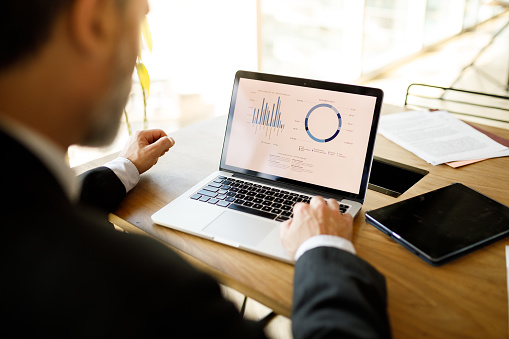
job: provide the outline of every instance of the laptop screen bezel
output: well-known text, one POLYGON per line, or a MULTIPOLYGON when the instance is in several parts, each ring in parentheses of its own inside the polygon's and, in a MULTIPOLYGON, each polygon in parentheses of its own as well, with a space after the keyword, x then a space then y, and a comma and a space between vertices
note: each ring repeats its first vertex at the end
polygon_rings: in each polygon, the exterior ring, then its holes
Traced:
POLYGON ((383 97, 383 92, 381 89, 362 86, 307 79, 255 72, 243 71, 238 71, 235 76, 225 134, 223 144, 219 170, 237 173, 256 179, 264 179, 272 182, 301 187, 311 191, 323 192, 333 196, 337 196, 356 201, 363 202, 367 191, 369 176, 372 164, 374 149, 383 97), (363 169, 359 192, 357 194, 290 179, 237 167, 226 164, 226 157, 232 125, 239 82, 241 78, 272 82, 297 86, 341 92, 374 97, 376 100, 363 169))

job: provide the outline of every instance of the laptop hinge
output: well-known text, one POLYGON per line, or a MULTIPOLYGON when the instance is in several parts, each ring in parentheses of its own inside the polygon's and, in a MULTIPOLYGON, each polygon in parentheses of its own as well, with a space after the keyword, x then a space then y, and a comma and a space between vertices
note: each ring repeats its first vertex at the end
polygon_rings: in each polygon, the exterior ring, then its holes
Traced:
POLYGON ((358 202, 362 204, 364 200, 354 198, 346 197, 340 194, 336 194, 328 192, 318 190, 310 188, 304 188, 304 189, 300 186, 275 181, 243 174, 223 170, 223 171, 232 173, 232 176, 238 178, 246 180, 254 181, 263 184, 280 188, 299 192, 310 195, 319 195, 326 198, 333 198, 339 201, 346 199, 352 201, 358 202))

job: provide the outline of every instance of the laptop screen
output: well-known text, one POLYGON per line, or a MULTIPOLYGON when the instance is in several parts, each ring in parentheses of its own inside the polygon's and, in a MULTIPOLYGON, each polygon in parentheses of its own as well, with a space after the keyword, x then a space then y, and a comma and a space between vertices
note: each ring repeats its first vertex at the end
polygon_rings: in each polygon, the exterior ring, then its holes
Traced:
POLYGON ((236 77, 221 164, 223 168, 246 174, 273 180, 301 184, 314 188, 350 193, 354 196, 364 193, 372 157, 372 152, 381 101, 381 91, 364 87, 329 83, 309 80, 265 75, 257 73, 239 72, 236 77))

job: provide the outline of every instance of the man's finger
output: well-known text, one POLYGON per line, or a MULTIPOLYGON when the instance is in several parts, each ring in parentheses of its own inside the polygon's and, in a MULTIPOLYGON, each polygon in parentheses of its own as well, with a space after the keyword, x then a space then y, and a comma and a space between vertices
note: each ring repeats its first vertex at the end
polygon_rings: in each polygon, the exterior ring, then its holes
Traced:
POLYGON ((336 199, 330 198, 326 200, 329 207, 333 210, 339 210, 339 204, 336 199))
POLYGON ((279 229, 280 233, 280 237, 282 237, 286 232, 289 228, 292 221, 292 218, 281 223, 279 229))
POLYGON ((149 144, 151 144, 164 137, 167 137, 167 135, 163 130, 159 129, 153 129, 149 130, 144 130, 140 131, 140 136, 146 139, 149 144))
POLYGON ((319 196, 315 196, 311 199, 310 204, 313 207, 318 207, 322 205, 326 204, 326 203, 323 197, 319 196))
POLYGON ((175 140, 171 137, 167 137, 170 142, 170 146, 169 148, 173 147, 175 144, 175 140))
POLYGON ((343 216, 343 218, 347 220, 345 221, 349 223, 353 221, 353 218, 351 214, 346 213, 341 215, 343 216))
POLYGON ((310 207, 309 206, 309 205, 303 202, 299 202, 294 205, 293 210, 294 215, 301 214, 305 212, 306 212, 306 208, 310 207))
POLYGON ((169 137, 162 137, 153 143, 146 147, 150 150, 149 151, 153 152, 157 154, 163 154, 167 151, 172 147, 174 146, 175 142, 173 138, 169 137))

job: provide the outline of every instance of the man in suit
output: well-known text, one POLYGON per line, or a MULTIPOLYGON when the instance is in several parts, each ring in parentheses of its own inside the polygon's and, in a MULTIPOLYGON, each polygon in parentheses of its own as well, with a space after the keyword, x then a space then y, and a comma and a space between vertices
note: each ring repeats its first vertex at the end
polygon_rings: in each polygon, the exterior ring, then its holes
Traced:
MULTIPOLYGON (((260 324, 244 320, 232 305, 222 298, 218 284, 209 276, 193 268, 165 246, 144 237, 115 232, 107 220, 107 213, 113 210, 136 183, 140 174, 150 169, 175 142, 160 130, 141 131, 132 137, 118 159, 84 174, 78 183, 72 171, 65 163, 65 152, 71 144, 98 146, 112 142, 130 89, 132 72, 139 45, 139 24, 148 10, 147 0, 5 0, 0 11, 3 44, 0 50, 0 142, 3 157, 0 178, 2 192, 1 223, 3 230, 1 253, 2 282, 0 302, 4 311, 0 334, 27 337, 133 337, 163 335, 179 337, 264 338, 260 324)), ((316 197, 308 204, 297 204, 294 219, 281 224, 281 237, 284 247, 296 260, 292 323, 294 338, 343 337, 390 337, 387 313, 385 280, 374 268, 356 256, 352 243, 352 218, 340 215, 337 202, 316 197)))

